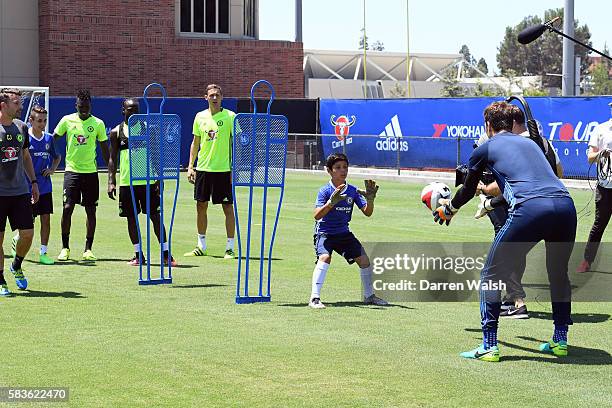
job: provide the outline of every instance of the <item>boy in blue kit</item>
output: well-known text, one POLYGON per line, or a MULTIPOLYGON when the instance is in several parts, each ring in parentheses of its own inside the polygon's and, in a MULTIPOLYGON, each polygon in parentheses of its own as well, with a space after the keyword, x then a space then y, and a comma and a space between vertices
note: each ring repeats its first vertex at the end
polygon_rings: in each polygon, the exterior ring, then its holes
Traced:
MULTIPOLYGON (((47 111, 43 108, 39 106, 33 107, 29 120, 32 127, 29 130, 29 139, 30 143, 29 150, 38 183, 40 194, 39 201, 33 205, 33 217, 40 216, 41 228, 40 234, 41 240, 41 245, 39 259, 40 264, 51 265, 55 262, 47 254, 47 248, 50 232, 50 216, 53 212, 52 187, 51 176, 56 170, 61 160, 61 155, 57 154, 54 145, 54 141, 52 135, 44 131, 47 123, 47 111)), ((13 252, 19 237, 18 235, 13 238, 13 252)))
POLYGON ((353 204, 357 204, 365 216, 371 216, 374 209, 374 201, 378 188, 374 180, 365 180, 366 190, 359 190, 353 186, 346 184, 349 163, 346 155, 339 153, 333 153, 327 159, 326 166, 331 178, 330 182, 319 190, 314 212, 315 223, 314 240, 315 250, 318 260, 313 272, 312 285, 312 291, 309 306, 315 309, 322 309, 326 306, 320 301, 320 294, 331 260, 333 251, 343 256, 349 264, 358 263, 364 292, 364 303, 382 306, 389 305, 386 301, 377 297, 374 293, 372 281, 372 268, 368 257, 360 242, 349 230, 349 224, 352 214, 353 204))

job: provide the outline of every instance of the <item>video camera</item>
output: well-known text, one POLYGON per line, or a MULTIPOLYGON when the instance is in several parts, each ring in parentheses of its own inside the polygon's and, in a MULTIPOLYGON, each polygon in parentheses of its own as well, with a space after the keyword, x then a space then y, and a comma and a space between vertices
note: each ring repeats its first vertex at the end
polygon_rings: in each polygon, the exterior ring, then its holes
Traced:
MULTIPOLYGON (((456 170, 455 187, 457 187, 464 184, 469 171, 467 165, 464 164, 457 167, 456 170)), ((493 175, 490 171, 486 170, 482 173, 481 181, 485 184, 489 184, 496 181, 493 175)))

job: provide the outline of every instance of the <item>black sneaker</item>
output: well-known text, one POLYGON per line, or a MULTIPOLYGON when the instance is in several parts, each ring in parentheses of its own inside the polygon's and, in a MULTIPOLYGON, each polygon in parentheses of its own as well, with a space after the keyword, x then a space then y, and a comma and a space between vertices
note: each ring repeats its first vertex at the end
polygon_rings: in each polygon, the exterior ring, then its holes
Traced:
POLYGON ((525 305, 522 305, 522 306, 518 308, 514 306, 512 306, 508 309, 501 312, 500 314, 500 318, 517 319, 529 319, 528 311, 525 305))
POLYGON ((515 306, 515 302, 513 301, 503 301, 501 305, 501 310, 504 311, 510 309, 510 308, 515 306))

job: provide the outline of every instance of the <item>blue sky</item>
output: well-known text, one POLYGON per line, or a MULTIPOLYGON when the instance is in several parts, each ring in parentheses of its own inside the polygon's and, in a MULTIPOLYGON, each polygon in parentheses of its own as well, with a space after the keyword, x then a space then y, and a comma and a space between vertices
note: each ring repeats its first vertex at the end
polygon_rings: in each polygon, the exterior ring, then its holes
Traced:
MULTIPOLYGON (((564 7, 564 0, 521 0, 505 1, 479 0, 460 1, 448 0, 409 0, 410 32, 410 52, 455 53, 466 43, 475 58, 485 57, 490 69, 497 70, 495 57, 506 27, 517 25, 526 15, 536 15, 543 17, 545 9, 564 7)), ((304 48, 311 49, 350 50, 357 49, 363 23, 363 0, 303 0, 303 32, 304 48)), ((407 52, 407 38, 406 0, 366 0, 366 28, 370 43, 377 40, 382 41, 387 51, 407 52)), ((575 17, 581 25, 587 23, 592 35, 591 40, 595 48, 602 50, 606 41, 612 49, 612 0, 574 0, 575 17)), ((294 40, 294 0, 260 0, 260 39, 271 39, 294 40)))

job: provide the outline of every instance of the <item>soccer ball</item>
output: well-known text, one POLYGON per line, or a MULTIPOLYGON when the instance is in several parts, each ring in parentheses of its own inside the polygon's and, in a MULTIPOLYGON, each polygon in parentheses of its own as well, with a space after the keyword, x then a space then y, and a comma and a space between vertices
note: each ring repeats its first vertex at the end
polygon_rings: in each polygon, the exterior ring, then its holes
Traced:
POLYGON ((431 210, 433 210, 439 206, 439 199, 451 199, 451 191, 449 187, 445 184, 441 182, 433 182, 426 185, 423 189, 421 193, 421 201, 431 210))

